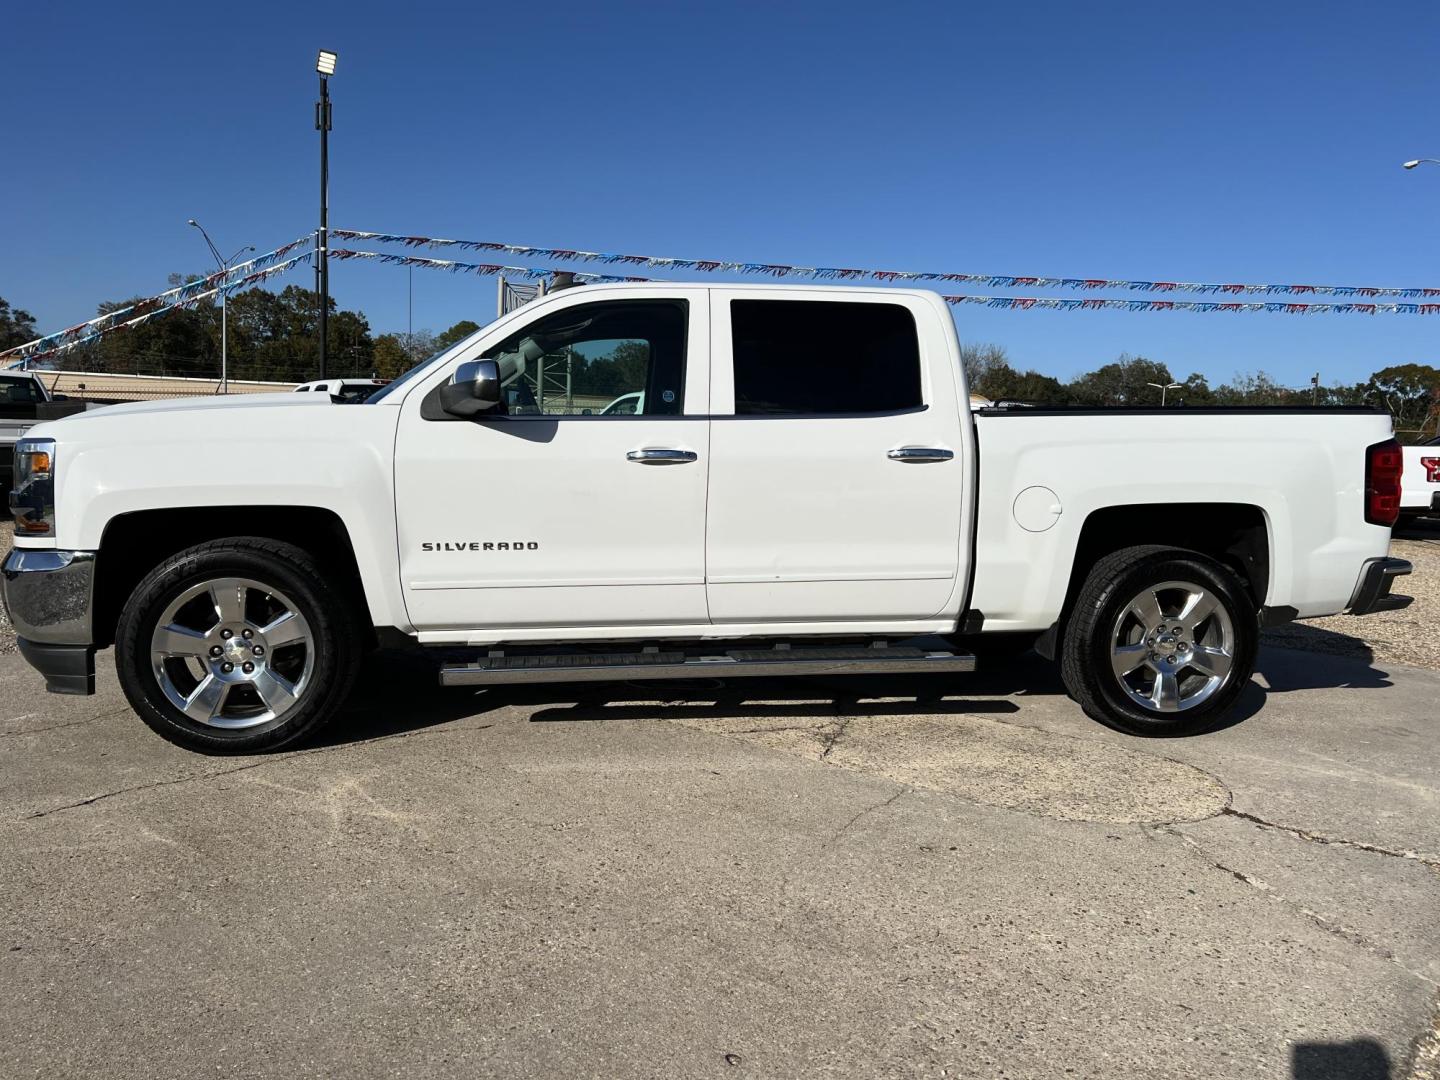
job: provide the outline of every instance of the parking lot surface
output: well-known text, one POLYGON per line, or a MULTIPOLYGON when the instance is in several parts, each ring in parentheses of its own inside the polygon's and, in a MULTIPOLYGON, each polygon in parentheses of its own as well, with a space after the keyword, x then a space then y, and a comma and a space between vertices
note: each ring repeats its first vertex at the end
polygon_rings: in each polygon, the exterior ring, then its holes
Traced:
POLYGON ((7 1031, 0 1073, 16 1076, 832 1076, 1404 1078, 1430 1076, 1440 960, 1440 756, 1434 730, 1440 673, 1269 648, 1236 724, 1207 736, 1168 741, 1125 738, 1085 719, 1038 660, 960 681, 902 678, 443 692, 407 656, 378 657, 351 709, 319 745, 265 758, 199 758, 159 741, 128 711, 103 653, 98 697, 53 698, 17 656, 0 656, 0 954, 7 1031))

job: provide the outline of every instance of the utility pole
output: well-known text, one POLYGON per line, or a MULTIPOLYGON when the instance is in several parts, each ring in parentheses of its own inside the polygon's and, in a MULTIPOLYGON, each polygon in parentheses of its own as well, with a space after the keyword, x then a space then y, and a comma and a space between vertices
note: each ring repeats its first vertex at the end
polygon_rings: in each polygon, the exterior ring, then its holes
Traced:
POLYGON ((327 340, 329 295, 328 278, 328 134, 331 129, 331 107, 328 92, 328 77, 335 72, 337 54, 327 50, 320 50, 317 61, 320 87, 320 98, 316 105, 316 127, 320 134, 320 223, 317 235, 317 281, 319 297, 318 334, 318 378, 327 378, 327 340))
POLYGON ((1320 375, 1317 371, 1312 377, 1312 406, 1318 405, 1318 394, 1320 375))
POLYGON ((230 268, 241 255, 255 250, 254 246, 244 246, 227 260, 223 259, 206 231, 195 219, 188 219, 187 224, 198 229, 210 251, 220 268, 221 274, 219 289, 222 320, 221 335, 221 369, 220 394, 228 394, 228 364, 227 299, 230 283, 228 279, 230 268))

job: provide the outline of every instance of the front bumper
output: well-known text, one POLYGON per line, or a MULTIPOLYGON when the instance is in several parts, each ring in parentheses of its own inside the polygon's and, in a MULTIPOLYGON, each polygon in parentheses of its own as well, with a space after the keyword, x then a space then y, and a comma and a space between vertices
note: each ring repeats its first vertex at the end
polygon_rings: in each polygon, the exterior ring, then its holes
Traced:
POLYGON ((1412 564, 1405 560, 1389 557, 1367 559, 1347 610, 1353 615, 1363 615, 1377 612, 1405 608, 1413 602, 1413 597, 1392 594, 1391 589, 1396 578, 1408 575, 1412 572, 1412 564))
POLYGON ((92 629, 95 553, 79 551, 12 549, 0 570, 0 587, 7 612, 18 636, 20 653, 46 678, 47 691, 69 694, 94 694, 94 638, 92 629))

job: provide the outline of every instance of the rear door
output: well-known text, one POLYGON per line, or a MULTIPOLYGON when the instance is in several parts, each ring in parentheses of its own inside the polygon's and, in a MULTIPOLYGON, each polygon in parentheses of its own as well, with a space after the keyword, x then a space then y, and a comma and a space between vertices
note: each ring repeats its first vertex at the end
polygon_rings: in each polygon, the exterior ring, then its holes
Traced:
POLYGON ((796 289, 789 292, 714 289, 711 293, 713 349, 711 452, 706 540, 707 590, 711 620, 720 623, 899 622, 932 619, 957 607, 962 572, 962 497, 970 470, 947 335, 937 330, 937 314, 950 331, 949 314, 916 294, 796 289))

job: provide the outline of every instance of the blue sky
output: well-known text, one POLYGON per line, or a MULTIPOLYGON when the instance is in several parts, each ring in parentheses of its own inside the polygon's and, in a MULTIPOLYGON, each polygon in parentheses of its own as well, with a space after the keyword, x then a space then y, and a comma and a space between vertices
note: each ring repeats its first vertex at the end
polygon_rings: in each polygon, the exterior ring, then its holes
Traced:
MULTIPOLYGON (((1171 4, 769 3, 332 4, 146 5, 144 16, 114 4, 11 4, 0 37, 10 151, 0 175, 0 294, 53 330, 93 314, 97 301, 160 290, 169 272, 209 270, 207 252, 185 218, 198 217, 227 252, 245 243, 271 248, 312 228, 317 215, 314 51, 335 48, 332 226, 699 258, 1054 276, 1440 286, 1440 168, 1401 171, 1401 160, 1440 153, 1439 6, 1421 3, 1171 4)), ((1286 383, 1353 381, 1390 362, 1440 363, 1440 316, 1316 316, 963 310, 958 315, 961 338, 1005 344, 1015 361, 1064 378, 1130 351, 1218 380, 1262 368, 1286 383)), ((376 332, 406 328, 407 271, 378 265, 334 263, 331 289, 343 306, 362 308, 376 332)), ((459 319, 493 316, 494 280, 414 271, 414 325, 439 330, 459 319)))

